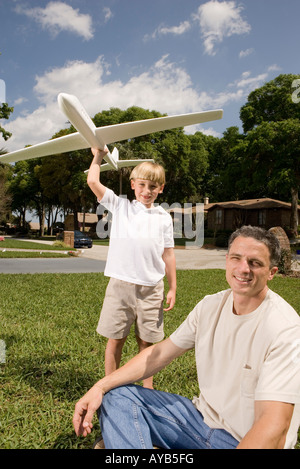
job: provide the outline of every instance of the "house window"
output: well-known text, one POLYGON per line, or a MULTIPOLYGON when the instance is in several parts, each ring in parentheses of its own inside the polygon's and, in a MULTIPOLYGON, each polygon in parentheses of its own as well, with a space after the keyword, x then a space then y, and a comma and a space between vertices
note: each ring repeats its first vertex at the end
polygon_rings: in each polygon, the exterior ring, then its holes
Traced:
POLYGON ((221 209, 217 209, 215 213, 215 224, 217 225, 221 225, 222 223, 222 211, 221 209))
POLYGON ((258 225, 261 226, 265 226, 266 224, 266 210, 259 210, 258 215, 258 225))

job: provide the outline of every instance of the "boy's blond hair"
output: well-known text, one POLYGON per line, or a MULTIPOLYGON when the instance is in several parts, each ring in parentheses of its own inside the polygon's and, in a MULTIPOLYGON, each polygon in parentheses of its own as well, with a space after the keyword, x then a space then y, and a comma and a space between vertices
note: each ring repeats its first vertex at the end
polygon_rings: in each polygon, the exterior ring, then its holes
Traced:
POLYGON ((130 175, 130 179, 143 179, 150 180, 161 185, 165 185, 165 170, 160 164, 151 162, 144 162, 134 167, 130 175))

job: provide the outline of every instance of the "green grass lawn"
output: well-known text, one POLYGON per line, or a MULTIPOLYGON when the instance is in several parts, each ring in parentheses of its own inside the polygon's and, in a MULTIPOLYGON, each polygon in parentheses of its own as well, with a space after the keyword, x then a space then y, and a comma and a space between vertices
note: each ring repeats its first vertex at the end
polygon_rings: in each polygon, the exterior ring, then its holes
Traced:
POLYGON ((66 248, 61 246, 56 246, 52 244, 48 244, 28 241, 18 239, 10 238, 5 238, 5 240, 0 242, 0 248, 26 249, 41 250, 66 250, 66 248))
POLYGON ((21 240, 16 239, 12 238, 6 238, 5 240, 0 242, 0 259, 3 258, 64 258, 69 257, 68 252, 77 250, 68 248, 60 244, 54 245, 21 240), (16 249, 29 250, 27 251, 11 251, 5 249, 16 249), (55 252, 53 251, 61 251, 61 253, 55 252))
MULTIPOLYGON (((95 417, 95 431, 85 439, 75 437, 72 425, 72 417, 75 403, 104 373, 104 353, 106 341, 95 332, 108 279, 101 274, 62 274, 12 275, 0 274, 0 339, 5 345, 4 363, 0 364, 0 449, 29 449, 33 448, 54 449, 78 449, 91 448, 93 441, 99 434, 99 425, 95 417)), ((201 270, 197 271, 178 271, 178 289, 177 302, 173 311, 165 314, 165 331, 167 336, 173 332, 199 300, 205 295, 227 288, 223 270, 201 270)), ((178 393, 191 398, 198 393, 194 356, 192 351, 181 357, 155 376, 154 382, 157 389, 178 393)), ((299 279, 276 277, 269 286, 284 297, 296 310, 300 311, 299 279)), ((134 337, 131 333, 124 348, 123 361, 127 360, 138 352, 134 337)))

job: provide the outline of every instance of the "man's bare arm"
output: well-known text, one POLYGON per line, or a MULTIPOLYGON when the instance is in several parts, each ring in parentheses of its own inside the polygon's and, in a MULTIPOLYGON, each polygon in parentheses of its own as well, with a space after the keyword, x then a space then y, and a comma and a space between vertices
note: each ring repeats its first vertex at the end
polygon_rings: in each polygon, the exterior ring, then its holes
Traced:
POLYGON ((76 403, 73 419, 73 423, 76 434, 85 436, 91 432, 93 415, 101 405, 104 394, 110 390, 117 387, 135 382, 146 378, 152 376, 165 367, 173 360, 187 351, 175 345, 169 338, 161 342, 156 344, 144 350, 133 358, 125 365, 99 381, 76 403))
POLYGON ((294 405, 289 403, 273 401, 255 401, 255 421, 252 427, 241 441, 237 448, 238 449, 283 449, 285 444, 287 434, 291 421, 293 413, 294 405))

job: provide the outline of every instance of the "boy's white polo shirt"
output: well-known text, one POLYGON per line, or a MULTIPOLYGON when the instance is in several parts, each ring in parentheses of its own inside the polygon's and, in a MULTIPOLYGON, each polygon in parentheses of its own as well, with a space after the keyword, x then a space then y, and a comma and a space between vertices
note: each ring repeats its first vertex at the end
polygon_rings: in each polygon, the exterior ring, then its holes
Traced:
POLYGON ((101 202, 101 204, 112 213, 112 221, 109 248, 104 275, 132 283, 149 286, 155 285, 165 276, 165 266, 162 256, 165 248, 174 248, 173 229, 172 218, 162 207, 158 206, 148 209, 141 203, 136 200, 130 202, 125 198, 119 197, 111 190, 107 188, 101 202))

